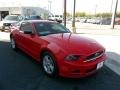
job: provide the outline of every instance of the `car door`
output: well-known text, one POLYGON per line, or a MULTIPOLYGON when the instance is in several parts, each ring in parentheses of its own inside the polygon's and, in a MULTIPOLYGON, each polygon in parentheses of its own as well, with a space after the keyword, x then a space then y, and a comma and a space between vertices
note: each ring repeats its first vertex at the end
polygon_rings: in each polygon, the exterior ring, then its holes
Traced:
POLYGON ((33 57, 33 58, 38 59, 40 55, 41 41, 39 38, 39 37, 35 32, 33 28, 33 25, 32 24, 27 22, 27 23, 24 22, 23 24, 22 22, 19 33, 20 39, 20 44, 22 48, 25 52, 33 57))

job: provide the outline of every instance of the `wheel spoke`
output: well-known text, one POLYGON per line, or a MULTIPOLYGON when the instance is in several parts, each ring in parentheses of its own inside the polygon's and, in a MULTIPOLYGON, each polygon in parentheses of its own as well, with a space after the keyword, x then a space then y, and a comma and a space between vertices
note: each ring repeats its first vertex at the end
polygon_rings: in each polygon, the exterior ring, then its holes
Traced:
POLYGON ((52 74, 54 70, 54 65, 51 57, 47 55, 48 56, 44 56, 43 61, 43 65, 44 69, 48 74, 52 74))

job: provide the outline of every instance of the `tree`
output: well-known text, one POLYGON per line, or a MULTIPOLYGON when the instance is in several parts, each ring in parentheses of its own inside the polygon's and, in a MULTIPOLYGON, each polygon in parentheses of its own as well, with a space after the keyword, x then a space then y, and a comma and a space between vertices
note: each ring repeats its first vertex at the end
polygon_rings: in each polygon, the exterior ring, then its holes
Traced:
POLYGON ((85 17, 86 15, 86 13, 84 12, 76 12, 75 15, 75 17, 85 17))
POLYGON ((71 17, 72 15, 71 14, 67 12, 66 15, 67 17, 71 17))
POLYGON ((97 14, 93 16, 97 17, 111 17, 112 15, 112 13, 97 13, 97 14))
MULTIPOLYGON (((72 15, 70 13, 66 12, 66 17, 71 17, 72 15)), ((64 13, 63 14, 64 16, 64 13)))
POLYGON ((118 17, 120 17, 120 12, 119 12, 115 15, 118 17))
POLYGON ((101 16, 104 17, 111 17, 112 15, 112 13, 102 13, 101 16))
POLYGON ((88 18, 91 18, 95 16, 91 14, 89 14, 85 16, 88 18))
POLYGON ((101 13, 98 13, 94 16, 97 17, 101 17, 102 16, 101 13))

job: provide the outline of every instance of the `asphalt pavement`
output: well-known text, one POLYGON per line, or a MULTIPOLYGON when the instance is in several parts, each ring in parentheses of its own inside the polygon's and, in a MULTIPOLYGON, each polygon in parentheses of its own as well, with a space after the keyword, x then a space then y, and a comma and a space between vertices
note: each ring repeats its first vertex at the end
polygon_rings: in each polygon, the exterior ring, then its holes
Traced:
MULTIPOLYGON (((118 65, 117 64, 112 62, 110 57, 109 57, 107 61, 109 61, 110 62, 105 62, 104 67, 100 70, 97 73, 85 78, 80 79, 62 78, 64 77, 54 78, 50 78, 44 74, 44 73, 41 68, 40 64, 36 62, 30 57, 21 51, 20 50, 16 51, 14 51, 10 48, 9 33, 1 33, 0 31, 0 90, 108 90, 106 89, 113 90, 120 90, 120 75, 113 69, 111 69, 109 64, 112 64, 112 66, 116 66, 118 68, 120 67, 118 63, 118 65)), ((117 53, 113 54, 113 52, 107 52, 109 56, 112 56, 110 54, 114 55, 117 53)), ((115 55, 114 57, 116 57, 115 55)))

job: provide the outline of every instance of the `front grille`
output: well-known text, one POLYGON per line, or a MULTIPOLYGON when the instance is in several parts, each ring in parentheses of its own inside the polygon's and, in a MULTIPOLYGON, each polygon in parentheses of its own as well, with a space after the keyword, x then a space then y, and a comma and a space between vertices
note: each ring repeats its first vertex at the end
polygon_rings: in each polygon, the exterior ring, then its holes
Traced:
POLYGON ((8 23, 5 23, 2 25, 6 26, 10 26, 12 24, 8 23))
POLYGON ((102 51, 97 52, 87 57, 85 61, 86 62, 94 60, 100 57, 104 54, 104 53, 103 49, 102 51))

